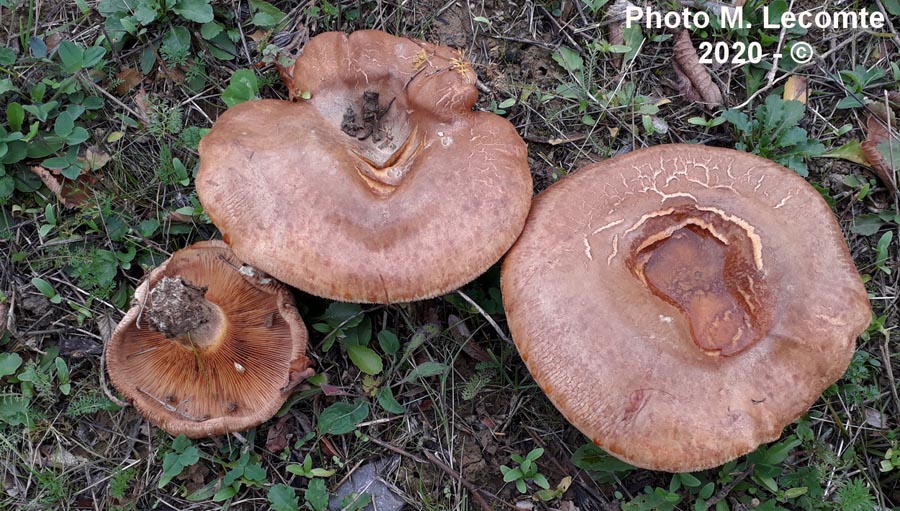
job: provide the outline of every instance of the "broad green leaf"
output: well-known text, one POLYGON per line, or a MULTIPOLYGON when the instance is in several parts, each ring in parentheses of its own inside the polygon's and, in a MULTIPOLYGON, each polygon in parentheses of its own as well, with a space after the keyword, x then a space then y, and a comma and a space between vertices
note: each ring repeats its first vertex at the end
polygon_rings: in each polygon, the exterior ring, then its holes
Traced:
POLYGON ((61 62, 61 70, 63 73, 72 74, 82 69, 84 62, 84 49, 78 45, 70 41, 63 41, 58 45, 57 53, 61 62))
POLYGON ((74 128, 74 120, 69 112, 65 111, 60 113, 55 122, 54 131, 58 136, 66 138, 71 133, 74 128))
POLYGON ((367 418, 369 411, 368 403, 362 400, 358 400, 352 403, 336 403, 330 406, 321 413, 318 419, 318 429, 320 434, 326 434, 339 435, 348 433, 353 431, 359 423, 367 418))
POLYGON ((231 486, 225 486, 218 491, 211 499, 215 502, 220 502, 229 499, 237 494, 237 489, 235 484, 231 486))
POLYGON ((106 48, 99 46, 96 46, 85 49, 83 56, 83 60, 82 64, 83 68, 90 68, 94 66, 99 63, 102 58, 106 53, 106 48))
POLYGON ((408 374, 402 381, 405 382, 410 382, 420 378, 425 378, 443 374, 449 367, 443 363, 433 362, 426 362, 419 365, 408 374))
POLYGON ((212 7, 209 4, 209 0, 178 0, 172 8, 172 11, 184 18, 199 23, 207 23, 212 21, 214 16, 212 7))
POLYGON ((202 25, 200 32, 202 37, 207 40, 212 39, 224 30, 224 27, 220 24, 214 21, 207 23, 202 25))
POLYGON ((174 26, 166 33, 162 43, 163 47, 173 54, 186 53, 190 52, 190 33, 186 27, 180 26, 174 26))
POLYGON ((256 26, 264 28, 270 28, 274 27, 286 17, 285 13, 271 4, 263 0, 249 0, 249 5, 255 14, 251 21, 256 26))
POLYGON ((364 373, 371 375, 378 375, 383 369, 383 364, 379 355, 371 349, 362 345, 347 345, 347 351, 348 355, 352 362, 364 373))
POLYGON ((576 51, 562 45, 556 52, 552 54, 552 58, 565 70, 571 73, 575 73, 583 68, 583 59, 576 51))
POLYGON ((405 407, 396 400, 390 387, 386 385, 377 391, 376 395, 379 405, 387 412, 395 414, 404 414, 406 411, 405 407))
POLYGON ((192 446, 187 448, 182 453, 174 452, 170 452, 166 454, 163 460, 163 475, 158 484, 158 488, 160 489, 167 485, 171 480, 182 472, 185 468, 199 462, 199 448, 192 446))
POLYGON ((16 56, 14 51, 10 48, 0 46, 0 66, 8 66, 14 64, 16 60, 16 56))
POLYGON ((0 204, 4 203, 7 199, 11 198, 15 188, 15 181, 12 176, 7 175, 0 177, 0 204))
POLYGON ((379 344, 383 352, 389 355, 394 355, 399 351, 400 343, 396 334, 389 330, 383 330, 378 335, 379 344))
MULTIPOLYGON (((10 375, 15 373, 22 364, 22 360, 21 356, 15 353, 0 353, 0 378, 10 375)), ((5 322, 6 318, 0 318, 0 320, 5 322)))
POLYGON ((258 82, 256 77, 252 70, 244 69, 236 70, 232 76, 229 85, 223 92, 222 99, 228 107, 232 107, 247 100, 254 99, 258 92, 258 82))
POLYGON ((25 112, 21 104, 17 102, 11 102, 7 107, 7 118, 11 131, 17 131, 21 130, 25 116, 25 112))
POLYGON ((50 299, 51 303, 57 304, 61 302, 61 298, 50 283, 43 279, 38 277, 31 278, 31 283, 46 297, 50 299))
POLYGON ((299 511, 299 501, 295 491, 291 486, 279 483, 272 486, 268 492, 267 497, 273 511, 299 511))
POLYGON ((328 508, 329 498, 325 483, 322 479, 314 479, 309 482, 308 487, 304 494, 305 499, 307 503, 312 509, 314 511, 323 511, 328 508))

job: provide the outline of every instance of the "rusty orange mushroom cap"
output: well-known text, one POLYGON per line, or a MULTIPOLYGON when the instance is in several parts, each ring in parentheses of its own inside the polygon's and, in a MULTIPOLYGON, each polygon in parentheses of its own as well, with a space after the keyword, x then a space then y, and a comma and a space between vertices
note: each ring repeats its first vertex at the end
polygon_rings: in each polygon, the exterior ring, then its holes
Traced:
POLYGON ((107 367, 112 383, 150 422, 173 434, 197 438, 244 430, 260 424, 273 416, 299 381, 313 374, 306 356, 307 332, 288 288, 270 278, 242 273, 240 262, 222 241, 199 242, 178 252, 151 273, 136 291, 132 307, 114 331, 107 348, 107 367))
POLYGON ((392 303, 432 297, 466 284, 499 260, 522 230, 533 192, 524 143, 510 123, 495 114, 471 111, 477 98, 474 72, 461 54, 448 48, 368 30, 350 34, 324 33, 310 40, 292 68, 283 70, 292 96, 310 96, 297 102, 266 100, 244 102, 224 112, 200 144, 201 163, 196 185, 203 206, 238 257, 292 286, 319 296, 343 301, 392 303))
POLYGON ((847 370, 857 337, 870 321, 870 304, 833 213, 816 190, 794 172, 763 158, 733 150, 691 145, 662 145, 587 166, 548 188, 536 198, 523 234, 507 256, 502 269, 502 291, 512 336, 533 377, 564 416, 599 446, 624 461, 643 468, 679 472, 718 466, 780 436, 782 429, 805 412, 821 393, 847 370))

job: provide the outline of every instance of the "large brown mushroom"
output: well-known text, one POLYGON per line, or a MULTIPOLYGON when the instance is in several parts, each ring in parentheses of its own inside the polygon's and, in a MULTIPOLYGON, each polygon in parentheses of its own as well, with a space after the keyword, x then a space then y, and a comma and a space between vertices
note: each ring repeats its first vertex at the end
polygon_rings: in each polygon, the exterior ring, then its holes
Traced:
POLYGON ((818 192, 795 173, 768 160, 738 151, 693 145, 665 145, 641 150, 586 167, 546 189, 535 201, 524 232, 507 257, 502 268, 502 290, 512 336, 534 379, 568 420, 601 447, 622 460, 643 468, 681 472, 714 467, 779 437, 783 428, 804 413, 824 390, 846 371, 856 339, 871 319, 868 299, 834 216, 818 192))
POLYGON ((307 332, 289 291, 285 286, 241 264, 224 243, 217 241, 199 242, 178 252, 149 275, 136 291, 132 307, 114 331, 107 348, 107 366, 112 383, 152 423, 174 435, 183 434, 193 438, 209 436, 247 429, 263 422, 274 415, 298 382, 312 373, 306 356, 307 332))
POLYGON ((201 143, 197 190, 205 209, 238 257, 289 284, 318 296, 345 301, 389 303, 416 300, 448 292, 475 278, 502 257, 521 232, 530 204, 532 185, 524 144, 509 121, 490 113, 471 111, 477 97, 475 74, 460 52, 375 31, 361 31, 350 34, 324 33, 311 40, 292 68, 283 71, 293 97, 309 97, 298 101, 261 100, 242 103, 225 112, 201 143))

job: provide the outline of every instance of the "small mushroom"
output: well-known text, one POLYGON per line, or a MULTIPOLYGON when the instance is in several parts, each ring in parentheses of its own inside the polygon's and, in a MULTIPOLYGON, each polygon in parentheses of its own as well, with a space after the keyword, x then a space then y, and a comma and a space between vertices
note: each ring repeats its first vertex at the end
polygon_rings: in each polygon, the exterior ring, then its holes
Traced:
POLYGON ((311 39, 292 68, 282 70, 292 97, 309 97, 297 102, 265 100, 245 102, 226 111, 200 143, 201 164, 197 180, 198 195, 205 209, 237 256, 288 284, 318 296, 344 301, 390 303, 428 298, 453 290, 480 275, 504 254, 521 232, 531 202, 532 184, 524 143, 510 122, 492 113, 471 111, 477 98, 476 75, 459 51, 369 30, 350 34, 326 33, 311 39))
POLYGON ((152 272, 136 291, 132 307, 112 334, 107 350, 107 366, 112 383, 152 423, 174 435, 185 434, 192 439, 248 429, 273 416, 299 381, 313 374, 306 356, 307 332, 288 289, 270 278, 266 283, 256 275, 248 276, 241 272, 242 265, 225 244, 218 240, 198 243, 179 251, 152 272))
POLYGON ((856 338, 870 322, 870 303, 833 214, 818 192, 794 172, 763 158, 733 150, 691 145, 662 145, 587 166, 550 187, 536 199, 523 234, 507 256, 502 269, 502 290, 512 336, 533 377, 565 417, 599 446, 624 461, 643 468, 679 472, 714 467, 778 438, 783 428, 804 413, 825 389, 842 375, 850 362, 856 338))

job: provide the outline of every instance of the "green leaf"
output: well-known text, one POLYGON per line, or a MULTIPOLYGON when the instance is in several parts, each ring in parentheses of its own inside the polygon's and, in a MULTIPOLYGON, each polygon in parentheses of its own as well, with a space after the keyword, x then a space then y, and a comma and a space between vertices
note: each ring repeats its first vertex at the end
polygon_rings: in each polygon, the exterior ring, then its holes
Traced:
POLYGON ((285 13, 271 4, 262 0, 250 0, 249 5, 255 14, 251 22, 255 25, 262 28, 270 28, 274 27, 286 17, 285 13))
POLYGON ((507 471, 503 476, 503 482, 510 482, 523 478, 523 473, 519 468, 515 468, 507 471))
POLYGON ((347 345, 347 351, 348 355, 352 362, 364 373, 371 375, 378 375, 383 369, 383 364, 379 355, 374 351, 366 346, 358 345, 347 345))
POLYGON ((384 386, 377 391, 376 395, 379 405, 387 412, 395 414, 404 414, 406 411, 405 407, 400 404, 395 398, 391 389, 389 386, 384 386))
MULTIPOLYGON (((154 22, 159 17, 159 6, 158 2, 149 2, 143 1, 138 3, 131 18, 142 26, 147 26, 154 22)), ((130 32, 136 31, 136 26, 131 30, 127 30, 130 32)))
POLYGON ((383 330, 378 335, 379 344, 383 352, 389 355, 394 355, 399 351, 400 343, 398 337, 393 331, 387 330, 383 330))
MULTIPOLYGON (((158 484, 158 488, 160 489, 167 485, 172 479, 180 474, 185 468, 199 462, 199 448, 192 446, 183 450, 183 452, 170 452, 166 454, 163 460, 163 475, 158 484)), ((185 438, 183 434, 177 438, 185 438)), ((173 443, 173 449, 176 444, 173 443)))
POLYGON ((249 481, 253 481, 262 482, 266 480, 266 471, 258 462, 256 463, 249 464, 245 467, 243 477, 249 481))
POLYGON ((220 24, 214 21, 207 23, 202 25, 200 32, 202 37, 207 40, 212 39, 224 30, 224 27, 220 24))
POLYGON ((624 473, 636 469, 633 466, 615 458, 604 451, 592 443, 587 443, 573 453, 571 460, 574 465, 579 468, 590 471, 608 473, 624 473))
POLYGON ((564 69, 571 73, 575 73, 583 68, 583 59, 577 52, 565 46, 561 46, 557 51, 553 53, 552 58, 564 69))
POLYGON ((839 109, 849 109, 863 107, 865 106, 865 98, 860 94, 857 94, 849 96, 843 98, 837 103, 836 108, 839 109))
POLYGON ((268 492, 267 497, 273 511, 299 511, 299 501, 294 489, 290 486, 278 483, 272 486, 268 492))
POLYGON ((329 498, 325 483, 322 479, 314 479, 309 482, 307 489, 304 494, 304 498, 313 511, 324 511, 328 506, 329 498))
POLYGON ((71 133, 74 128, 74 120, 69 112, 65 111, 60 113, 55 122, 54 131, 58 136, 66 138, 71 133))
POLYGON ((885 8, 888 13, 894 16, 900 16, 900 0, 882 0, 882 4, 885 8))
POLYGON ((186 54, 190 52, 190 33, 186 27, 180 26, 173 26, 166 34, 164 38, 162 44, 165 49, 172 54, 186 54))
POLYGON ((83 69, 84 59, 84 49, 78 45, 69 41, 63 41, 58 45, 57 53, 62 64, 61 69, 62 73, 71 74, 83 69))
POLYGON ((46 297, 50 299, 51 303, 57 304, 61 302, 61 297, 57 293, 51 284, 45 280, 38 277, 31 278, 31 283, 46 297))
POLYGON ((21 104, 17 102, 11 102, 7 107, 7 118, 11 131, 20 131, 22 127, 25 115, 25 112, 21 104))
POLYGON ((442 363, 430 361, 419 365, 410 372, 402 381, 403 383, 411 382, 417 379, 430 377, 443 374, 448 368, 448 366, 442 363))
POLYGON ((532 479, 535 485, 541 488, 545 489, 549 489, 550 485, 546 478, 543 474, 537 473, 532 479))
POLYGON ((0 204, 12 197, 12 195, 15 189, 15 181, 13 177, 8 175, 0 177, 0 204))
POLYGON ((427 341, 437 336, 441 333, 441 329, 439 325, 432 323, 428 323, 419 328, 413 335, 405 347, 402 357, 404 360, 427 341))
POLYGON ((209 0, 178 0, 172 8, 172 11, 184 18, 199 23, 207 23, 212 21, 214 16, 212 7, 209 4, 209 0))
POLYGON ((15 88, 12 84, 11 79, 7 78, 0 78, 0 96, 8 92, 15 90, 15 88))
POLYGON ((14 64, 16 60, 16 56, 14 51, 10 48, 4 47, 0 47, 0 66, 8 66, 14 64))
MULTIPOLYGON (((0 378, 10 375, 15 373, 22 364, 22 360, 21 356, 15 353, 10 353, 6 352, 4 353, 0 353, 0 378)), ((0 321, 6 321, 6 318, 0 318, 0 321)))
POLYGON ((318 419, 318 429, 320 434, 326 434, 339 435, 348 433, 353 431, 359 423, 366 419, 369 413, 369 405, 364 401, 358 400, 353 403, 336 403, 330 406, 321 413, 318 419))
POLYGON ((220 502, 229 499, 237 494, 237 489, 235 484, 231 486, 225 486, 220 489, 211 499, 215 502, 220 502))
POLYGON ((106 48, 99 46, 96 46, 88 48, 84 51, 83 57, 82 68, 90 68, 99 63, 102 58, 106 53, 106 48))
POLYGON ((256 76, 252 70, 244 69, 236 70, 232 76, 229 85, 223 92, 222 99, 229 108, 248 100, 253 99, 257 96, 258 90, 258 82, 256 76))

